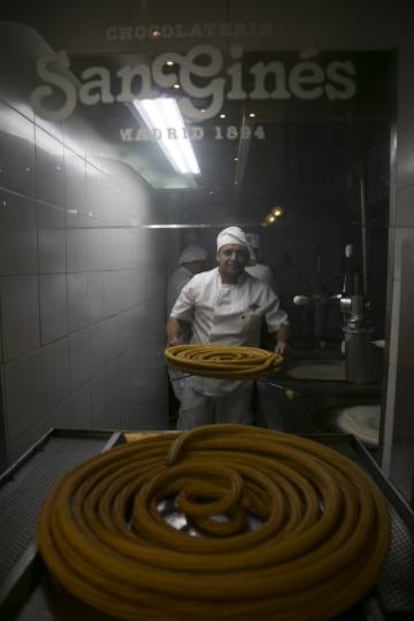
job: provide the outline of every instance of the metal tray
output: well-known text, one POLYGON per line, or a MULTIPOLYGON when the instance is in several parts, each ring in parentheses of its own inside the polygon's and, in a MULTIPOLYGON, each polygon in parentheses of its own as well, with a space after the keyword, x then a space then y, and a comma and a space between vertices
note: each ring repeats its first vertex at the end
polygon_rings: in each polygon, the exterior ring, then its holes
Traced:
MULTIPOLYGON (((318 441, 346 455, 355 461, 369 473, 387 498, 392 530, 391 545, 380 579, 370 594, 363 601, 337 617, 335 621, 394 621, 414 618, 414 513, 391 484, 384 478, 377 464, 363 445, 351 435, 329 433, 319 434, 300 434, 304 437, 318 441)), ((68 621, 77 618, 89 621, 103 621, 112 618, 89 607, 65 592, 49 573, 36 549, 36 545, 32 541, 10 573, 4 586, 0 591, 0 618, 21 621, 68 621)), ((126 437, 119 432, 108 435, 108 441, 102 450, 124 442, 126 437)), ((72 439, 100 439, 94 432, 73 432, 72 439)), ((61 438, 61 431, 54 429, 53 440, 61 438)), ((33 528, 36 529, 37 513, 33 518, 33 528)), ((68 441, 70 437, 64 431, 63 436, 68 441)), ((55 481, 61 473, 54 472, 55 481)), ((62 471, 68 470, 67 463, 62 471)), ((91 455, 84 455, 84 459, 91 455)))
POLYGON ((121 433, 110 430, 93 430, 89 431, 72 429, 51 429, 14 464, 0 476, 0 603, 7 600, 9 595, 24 577, 26 571, 35 559, 37 552, 35 544, 38 514, 41 504, 54 484, 61 475, 83 461, 124 441, 121 433))

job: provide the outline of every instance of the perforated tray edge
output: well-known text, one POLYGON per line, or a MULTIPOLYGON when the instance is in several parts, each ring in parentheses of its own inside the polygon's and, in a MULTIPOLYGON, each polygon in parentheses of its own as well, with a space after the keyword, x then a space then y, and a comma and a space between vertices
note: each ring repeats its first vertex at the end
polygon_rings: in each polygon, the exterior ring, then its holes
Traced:
MULTIPOLYGON (((18 609, 27 598, 38 583, 41 575, 44 571, 45 567, 38 551, 36 543, 34 542, 28 546, 23 554, 14 566, 6 580, 0 586, 0 612, 3 619, 13 619, 18 609)), ((108 439, 102 449, 102 453, 126 441, 123 431, 103 430, 92 430, 88 431, 74 429, 52 428, 43 436, 7 470, 0 476, 0 487, 14 476, 19 469, 29 461, 31 457, 54 437, 108 439)))

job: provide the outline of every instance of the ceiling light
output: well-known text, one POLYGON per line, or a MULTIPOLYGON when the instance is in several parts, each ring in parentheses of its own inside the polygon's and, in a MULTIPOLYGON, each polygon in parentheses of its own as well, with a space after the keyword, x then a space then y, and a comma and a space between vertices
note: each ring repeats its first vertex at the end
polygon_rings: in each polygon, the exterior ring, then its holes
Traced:
POLYGON ((219 118, 223 119, 226 118, 226 114, 222 113, 219 115, 219 118))
POLYGON ((182 174, 200 174, 200 169, 195 155, 190 140, 183 135, 185 126, 183 119, 178 106, 176 100, 172 98, 157 98, 153 99, 134 100, 134 105, 140 114, 144 122, 151 131, 155 129, 159 132, 161 137, 157 142, 171 164, 176 171, 182 174), (169 138, 171 129, 175 130, 174 135, 177 137, 169 138))
POLYGON ((271 224, 275 222, 276 218, 274 215, 270 214, 268 214, 265 219, 266 223, 271 224))
POLYGON ((234 157, 234 161, 239 161, 239 158, 238 157, 234 157))
POLYGON ((257 115, 253 112, 252 112, 247 115, 251 118, 255 118, 256 116, 257 115))
POLYGON ((173 84, 173 88, 176 89, 180 89, 180 85, 178 83, 174 83, 176 84, 173 84))
POLYGON ((174 65, 174 61, 170 60, 168 60, 167 62, 166 60, 166 65, 168 66, 172 66, 174 65))
POLYGON ((283 215, 283 208, 278 206, 273 208, 272 207, 271 214, 277 217, 281 217, 279 216, 283 215))

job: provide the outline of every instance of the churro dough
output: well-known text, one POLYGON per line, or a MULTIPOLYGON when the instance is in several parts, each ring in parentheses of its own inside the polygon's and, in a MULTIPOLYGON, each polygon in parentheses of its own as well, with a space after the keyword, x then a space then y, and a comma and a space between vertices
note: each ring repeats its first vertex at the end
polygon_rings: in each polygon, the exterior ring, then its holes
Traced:
POLYGON ((221 619, 228 621, 322 621, 330 619, 362 598, 376 581, 389 546, 389 524, 385 499, 367 474, 350 459, 316 442, 281 432, 241 425, 208 425, 183 434, 164 433, 111 449, 85 462, 62 477, 47 498, 41 511, 38 533, 39 549, 48 567, 67 590, 86 603, 119 619, 185 621, 221 619), (162 508, 169 504, 185 520, 171 525, 171 511, 165 516, 162 508))
POLYGON ((165 356, 168 366, 179 369, 184 372, 191 374, 224 379, 253 379, 276 372, 280 369, 283 359, 280 355, 260 348, 240 346, 201 344, 171 346, 165 350, 165 356))

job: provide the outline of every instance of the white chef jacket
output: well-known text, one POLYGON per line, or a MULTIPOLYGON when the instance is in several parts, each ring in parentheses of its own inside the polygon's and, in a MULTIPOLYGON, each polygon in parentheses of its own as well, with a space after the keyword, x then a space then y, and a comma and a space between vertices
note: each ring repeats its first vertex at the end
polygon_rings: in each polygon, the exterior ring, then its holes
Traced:
MULTIPOLYGON (((179 294, 186 283, 193 277, 193 273, 182 265, 175 267, 168 281, 167 292, 167 315, 168 317, 179 294)), ((172 388, 177 399, 181 401, 184 384, 183 383, 183 372, 181 371, 170 368, 168 371, 172 388)), ((181 342, 188 343, 191 338, 191 330, 189 326, 188 329, 183 330, 181 334, 181 342)))
MULTIPOLYGON (((190 323, 192 327, 192 343, 212 343, 232 345, 242 345, 258 347, 260 344, 261 324, 264 317, 269 333, 277 332, 282 325, 289 325, 287 314, 280 307, 279 299, 268 285, 244 272, 235 284, 223 284, 217 267, 208 271, 196 274, 183 288, 171 311, 171 317, 190 323)), ((215 380, 194 376, 189 379, 195 391, 210 396, 219 396, 243 386, 243 381, 215 380)))

